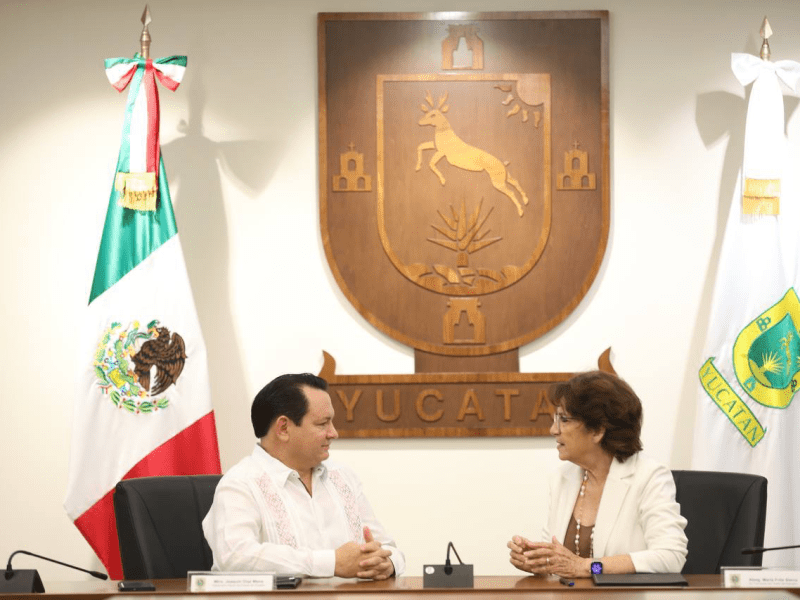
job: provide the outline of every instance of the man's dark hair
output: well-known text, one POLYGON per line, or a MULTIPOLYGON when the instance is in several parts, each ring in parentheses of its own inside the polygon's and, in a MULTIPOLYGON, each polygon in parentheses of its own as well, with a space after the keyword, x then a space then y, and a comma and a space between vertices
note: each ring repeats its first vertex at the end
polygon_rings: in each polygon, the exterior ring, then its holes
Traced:
POLYGON ((283 415, 299 426, 308 409, 308 401, 302 388, 308 387, 325 391, 328 383, 323 379, 310 373, 288 374, 279 376, 266 385, 256 396, 251 407, 251 420, 256 438, 261 438, 265 436, 276 419, 283 415))
POLYGON ((582 422, 588 430, 596 432, 605 427, 605 433, 601 443, 602 449, 622 462, 643 449, 640 437, 643 413, 641 402, 637 395, 627 383, 615 375, 600 371, 592 371, 576 375, 566 382, 556 385, 554 392, 555 404, 563 407, 569 414, 582 422))

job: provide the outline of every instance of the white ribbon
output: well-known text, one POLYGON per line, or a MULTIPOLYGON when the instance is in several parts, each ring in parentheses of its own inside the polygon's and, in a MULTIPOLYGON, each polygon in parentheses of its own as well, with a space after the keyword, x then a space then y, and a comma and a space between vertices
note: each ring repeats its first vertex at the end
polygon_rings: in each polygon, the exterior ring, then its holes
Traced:
POLYGON ((749 54, 741 53, 733 53, 731 59, 731 67, 735 76, 743 86, 753 84, 748 103, 742 173, 743 186, 748 179, 772 181, 780 181, 785 159, 784 106, 780 80, 796 93, 800 90, 800 63, 787 60, 774 63, 749 54))
POLYGON ((774 63, 746 53, 732 53, 731 58, 731 67, 738 81, 744 86, 750 85, 763 71, 772 71, 782 81, 797 94, 800 94, 800 89, 797 85, 800 81, 800 63, 789 60, 783 60, 774 63))

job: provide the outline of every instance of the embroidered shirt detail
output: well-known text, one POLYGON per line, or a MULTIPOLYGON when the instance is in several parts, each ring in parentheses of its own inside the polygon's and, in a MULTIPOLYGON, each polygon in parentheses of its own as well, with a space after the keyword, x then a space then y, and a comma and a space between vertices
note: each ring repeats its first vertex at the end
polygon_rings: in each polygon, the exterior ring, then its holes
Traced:
POLYGON ((292 530, 290 519, 283 501, 277 492, 271 478, 264 473, 256 482, 266 501, 268 507, 274 518, 280 544, 289 546, 296 549, 298 546, 295 536, 292 530))
POLYGON ((356 504, 356 497, 351 488, 344 480, 339 472, 329 470, 328 475, 332 484, 341 497, 343 507, 345 511, 351 532, 352 540, 358 543, 363 543, 363 531, 362 522, 356 504))

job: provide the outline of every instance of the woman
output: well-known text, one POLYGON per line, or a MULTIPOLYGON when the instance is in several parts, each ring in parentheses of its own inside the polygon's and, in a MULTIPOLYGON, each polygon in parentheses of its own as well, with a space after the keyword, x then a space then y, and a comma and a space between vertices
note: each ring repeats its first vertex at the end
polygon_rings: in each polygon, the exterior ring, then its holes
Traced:
POLYGON ((675 498, 675 485, 670 470, 641 453, 640 435, 642 419, 641 402, 631 388, 618 377, 604 372, 596 371, 578 375, 556 387, 554 394, 556 410, 550 433, 555 437, 560 460, 569 462, 560 467, 551 479, 548 518, 542 537, 549 542, 533 542, 517 535, 508 544, 512 564, 521 570, 537 574, 554 574, 565 577, 590 577, 593 562, 600 562, 604 573, 665 572, 681 572, 687 554, 686 521, 680 514, 675 498))

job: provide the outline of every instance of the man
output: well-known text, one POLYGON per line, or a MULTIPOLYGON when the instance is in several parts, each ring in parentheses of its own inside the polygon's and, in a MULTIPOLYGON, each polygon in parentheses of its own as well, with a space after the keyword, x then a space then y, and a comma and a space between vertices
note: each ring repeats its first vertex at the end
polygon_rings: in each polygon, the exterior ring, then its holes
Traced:
POLYGON ((338 437, 333 424, 334 411, 325 380, 310 374, 278 376, 257 394, 251 407, 251 419, 258 442, 251 454, 228 471, 217 487, 211 509, 203 522, 204 533, 213 553, 213 569, 227 571, 273 571, 279 573, 295 573, 315 577, 355 577, 378 580, 402 574, 405 564, 404 557, 377 520, 362 490, 360 481, 350 469, 334 463, 322 463, 328 458, 330 442, 338 437))

